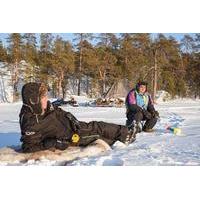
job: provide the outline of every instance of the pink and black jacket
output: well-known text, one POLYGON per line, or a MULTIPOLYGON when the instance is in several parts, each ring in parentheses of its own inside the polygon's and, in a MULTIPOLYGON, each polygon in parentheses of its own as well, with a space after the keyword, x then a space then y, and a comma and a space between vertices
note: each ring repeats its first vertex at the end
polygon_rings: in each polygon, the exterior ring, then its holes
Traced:
POLYGON ((136 89, 132 89, 128 94, 126 98, 126 102, 127 113, 130 112, 136 113, 141 111, 146 110, 152 113, 155 112, 155 107, 154 109, 153 101, 149 93, 145 92, 145 94, 143 95, 139 94, 136 89), (145 100, 145 101, 143 100, 144 98, 145 100))

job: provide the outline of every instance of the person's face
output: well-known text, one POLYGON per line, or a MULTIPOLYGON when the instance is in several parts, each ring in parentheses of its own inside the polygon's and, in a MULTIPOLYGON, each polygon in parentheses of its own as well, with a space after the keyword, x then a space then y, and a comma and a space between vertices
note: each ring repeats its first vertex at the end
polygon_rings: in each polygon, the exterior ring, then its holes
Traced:
POLYGON ((139 89, 139 93, 143 93, 142 94, 146 92, 146 86, 144 85, 140 85, 139 89))
POLYGON ((47 104, 48 98, 47 93, 46 95, 41 97, 41 104, 42 110, 45 110, 47 108, 47 104))

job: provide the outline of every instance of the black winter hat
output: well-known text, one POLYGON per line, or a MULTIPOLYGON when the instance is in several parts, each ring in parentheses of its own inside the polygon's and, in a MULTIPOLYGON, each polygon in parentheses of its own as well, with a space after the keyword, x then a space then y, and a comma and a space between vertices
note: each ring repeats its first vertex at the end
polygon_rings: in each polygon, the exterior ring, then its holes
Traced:
POLYGON ((139 81, 136 85, 136 90, 139 91, 139 87, 142 85, 145 85, 146 87, 146 91, 147 89, 147 87, 148 83, 144 81, 139 81))
MULTIPOLYGON (((23 104, 24 104, 30 108, 34 114, 40 114, 42 113, 41 102, 40 104, 41 96, 41 88, 44 88, 43 91, 45 88, 45 87, 43 83, 39 83, 32 82, 25 84, 22 89, 22 96, 23 104)), ((47 92, 47 89, 46 90, 47 92)))

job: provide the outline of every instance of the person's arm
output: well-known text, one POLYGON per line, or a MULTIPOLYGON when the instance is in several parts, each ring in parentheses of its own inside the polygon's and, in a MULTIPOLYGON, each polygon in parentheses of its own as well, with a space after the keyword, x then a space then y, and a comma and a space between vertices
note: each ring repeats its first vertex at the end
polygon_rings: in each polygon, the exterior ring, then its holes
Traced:
POLYGON ((32 142, 35 141, 41 141, 45 139, 45 138, 54 137, 54 138, 67 137, 67 133, 64 126, 63 126, 61 122, 58 121, 55 116, 56 116, 54 112, 52 112, 43 118, 41 118, 39 119, 37 115, 34 115, 30 113, 26 113, 21 116, 20 118, 20 122, 22 134, 22 141, 32 142))
POLYGON ((74 115, 73 115, 69 112, 67 112, 63 110, 60 108, 57 107, 55 108, 57 117, 66 128, 67 128, 72 132, 78 132, 80 128, 80 124, 79 122, 74 115))
POLYGON ((148 98, 149 98, 147 109, 150 113, 154 113, 155 111, 155 110, 154 106, 153 101, 150 94, 148 94, 148 98))
POLYGON ((142 111, 142 108, 136 104, 136 100, 134 90, 133 92, 129 92, 128 97, 127 101, 128 99, 128 109, 133 112, 138 112, 142 111))
POLYGON ((38 130, 36 126, 37 122, 36 116, 31 113, 27 112, 24 112, 26 113, 20 114, 20 124, 22 137, 21 138, 21 142, 34 143, 38 143, 42 140, 42 136, 41 131, 38 130))
POLYGON ((159 117, 159 112, 155 110, 154 103, 153 105, 153 101, 150 95, 147 96, 149 96, 149 100, 147 109, 152 115, 152 116, 160 118, 159 117))

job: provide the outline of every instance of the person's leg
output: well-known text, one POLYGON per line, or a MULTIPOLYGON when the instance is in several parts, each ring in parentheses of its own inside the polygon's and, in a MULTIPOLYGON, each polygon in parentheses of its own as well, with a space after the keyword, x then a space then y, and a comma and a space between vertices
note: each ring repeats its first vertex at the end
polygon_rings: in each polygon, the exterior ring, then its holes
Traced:
POLYGON ((94 122, 93 121, 88 123, 87 122, 79 121, 79 128, 80 126, 79 132, 80 136, 80 140, 78 144, 80 146, 86 146, 98 139, 100 139, 100 136, 97 124, 94 122))
POLYGON ((126 123, 126 126, 130 129, 134 129, 134 133, 135 132, 137 133, 142 131, 142 126, 141 122, 144 118, 143 113, 139 111, 139 112, 134 113, 132 112, 127 113, 127 119, 129 120, 126 120, 130 123, 127 125, 126 123))
POLYGON ((134 118, 135 121, 139 123, 140 122, 142 121, 144 117, 143 113, 139 111, 140 112, 135 113, 134 118))
POLYGON ((125 116, 127 116, 126 125, 128 127, 132 125, 134 118, 135 113, 134 113, 130 111, 126 113, 128 114, 125 116))
MULTIPOLYGON (((99 136, 99 139, 101 139, 108 143, 110 145, 111 145, 118 140, 125 143, 127 139, 127 136, 129 136, 129 139, 133 141, 134 139, 135 141, 135 135, 133 138, 133 133, 129 131, 127 127, 125 126, 115 124, 111 123, 101 122, 103 121, 97 122, 98 121, 93 121, 88 123, 82 122, 80 124, 81 128, 80 130, 80 134, 86 137, 88 136, 92 137, 93 136, 99 136), (89 133, 86 133, 87 132, 89 133)), ((97 137, 96 139, 98 139, 97 137)))
POLYGON ((143 127, 143 130, 146 131, 150 130, 154 127, 157 122, 157 118, 155 117, 150 118, 152 119, 147 119, 143 127))

